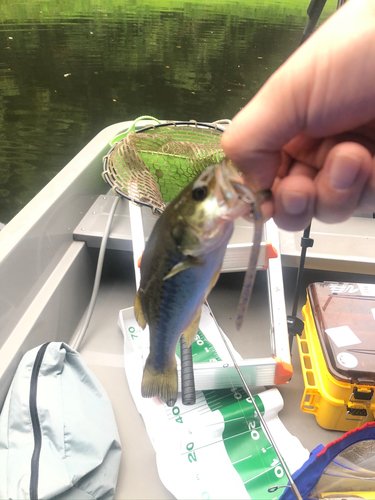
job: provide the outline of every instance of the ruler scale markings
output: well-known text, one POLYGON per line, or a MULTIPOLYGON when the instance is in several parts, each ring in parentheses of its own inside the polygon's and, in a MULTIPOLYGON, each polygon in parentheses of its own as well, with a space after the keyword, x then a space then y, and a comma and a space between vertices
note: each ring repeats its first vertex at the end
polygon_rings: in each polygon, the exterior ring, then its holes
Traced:
MULTIPOLYGON (((265 491, 265 477, 267 477, 266 482, 276 485, 285 481, 283 471, 281 476, 274 474, 274 469, 270 468, 271 463, 276 463, 275 467, 279 467, 276 453, 263 431, 261 423, 253 405, 242 388, 231 390, 222 396, 216 391, 223 405, 220 410, 224 419, 224 429, 222 435, 222 440, 232 465, 241 478, 244 485, 250 496, 272 500, 272 494, 265 491)), ((210 409, 214 407, 213 403, 216 399, 211 392, 206 395, 211 397, 207 402, 210 409)), ((264 412, 263 403, 259 396, 255 396, 259 408, 264 412)))
POLYGON ((244 482, 244 484, 248 483, 265 474, 271 471, 274 468, 270 468, 266 470, 265 470, 248 480, 244 482))
POLYGON ((254 455, 248 455, 248 456, 234 462, 232 462, 232 466, 233 465, 240 462, 252 457, 254 455))

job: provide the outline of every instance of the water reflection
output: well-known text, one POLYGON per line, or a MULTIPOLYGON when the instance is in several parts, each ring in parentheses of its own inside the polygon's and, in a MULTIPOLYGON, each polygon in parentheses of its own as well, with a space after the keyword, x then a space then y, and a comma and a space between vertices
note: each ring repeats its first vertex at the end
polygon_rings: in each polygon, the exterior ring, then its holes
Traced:
MULTIPOLYGON (((162 118, 209 120, 233 116, 254 94, 262 84, 298 45, 306 19, 308 1, 294 0, 245 0, 232 1, 208 0, 204 2, 187 1, 95 0, 66 0, 62 6, 59 0, 18 2, 13 0, 2 0, 0 8, 0 168, 0 222, 7 222, 98 132, 109 124, 147 114, 162 118)), ((327 1, 325 17, 334 10, 336 0, 327 1)))

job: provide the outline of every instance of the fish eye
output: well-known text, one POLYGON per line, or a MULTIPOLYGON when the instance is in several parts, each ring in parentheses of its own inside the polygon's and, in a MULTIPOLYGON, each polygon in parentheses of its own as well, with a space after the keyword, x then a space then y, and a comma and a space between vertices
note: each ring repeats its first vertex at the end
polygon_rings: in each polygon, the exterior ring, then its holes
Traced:
POLYGON ((194 200, 199 201, 203 201, 206 197, 208 192, 207 187, 203 185, 193 189, 192 194, 194 200))

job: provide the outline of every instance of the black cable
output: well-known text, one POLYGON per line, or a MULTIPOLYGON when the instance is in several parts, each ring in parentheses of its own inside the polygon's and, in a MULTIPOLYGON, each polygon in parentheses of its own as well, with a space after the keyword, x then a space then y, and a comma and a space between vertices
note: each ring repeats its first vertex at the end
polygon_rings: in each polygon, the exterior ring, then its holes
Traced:
POLYGON ((289 336, 290 352, 292 351, 293 340, 296 335, 301 335, 304 327, 303 321, 297 317, 298 305, 299 298, 302 282, 307 248, 312 247, 314 242, 310 237, 311 223, 304 231, 303 235, 301 239, 301 253, 299 266, 297 276, 296 285, 292 310, 292 315, 288 316, 287 320, 289 336))
POLYGON ((187 346, 184 335, 183 333, 180 338, 181 367, 181 380, 182 402, 185 405, 192 405, 196 403, 196 397, 194 375, 193 366, 192 351, 191 346, 187 346))
POLYGON ((307 13, 309 17, 309 20, 304 30, 302 38, 300 44, 301 45, 306 41, 313 32, 320 17, 326 3, 326 0, 311 0, 308 8, 307 13))
POLYGON ((302 250, 301 251, 300 262, 297 276, 297 280, 292 311, 292 315, 295 316, 297 315, 299 295, 302 282, 304 266, 305 262, 307 248, 312 247, 314 241, 310 237, 311 223, 304 231, 303 235, 301 239, 301 246, 302 250))
MULTIPOLYGON (((293 339, 297 335, 301 335, 304 325, 302 321, 297 316, 299 298, 303 275, 307 248, 312 247, 314 242, 310 237, 311 223, 304 231, 303 236, 301 239, 301 253, 299 266, 298 270, 296 286, 292 311, 292 315, 288 316, 287 320, 289 336, 290 352, 292 352, 293 339)), ((320 17, 326 3, 326 0, 311 0, 307 12, 309 19, 307 24, 304 30, 300 44, 301 45, 306 41, 313 32, 320 17)), ((344 0, 338 0, 337 9, 346 1, 344 0)))

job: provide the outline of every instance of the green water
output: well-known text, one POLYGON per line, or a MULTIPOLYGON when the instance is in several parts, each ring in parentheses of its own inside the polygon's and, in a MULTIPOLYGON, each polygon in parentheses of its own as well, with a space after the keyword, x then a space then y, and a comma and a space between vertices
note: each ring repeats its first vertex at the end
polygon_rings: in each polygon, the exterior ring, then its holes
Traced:
MULTIPOLYGON (((309 0, 147 0, 22 0, 0 0, 0 222, 6 223, 100 130, 110 124, 148 114, 161 118, 211 120, 233 117, 256 92, 265 81, 298 46, 307 19, 306 10, 309 0)), ((333 13, 337 0, 327 0, 323 18, 333 13)))

